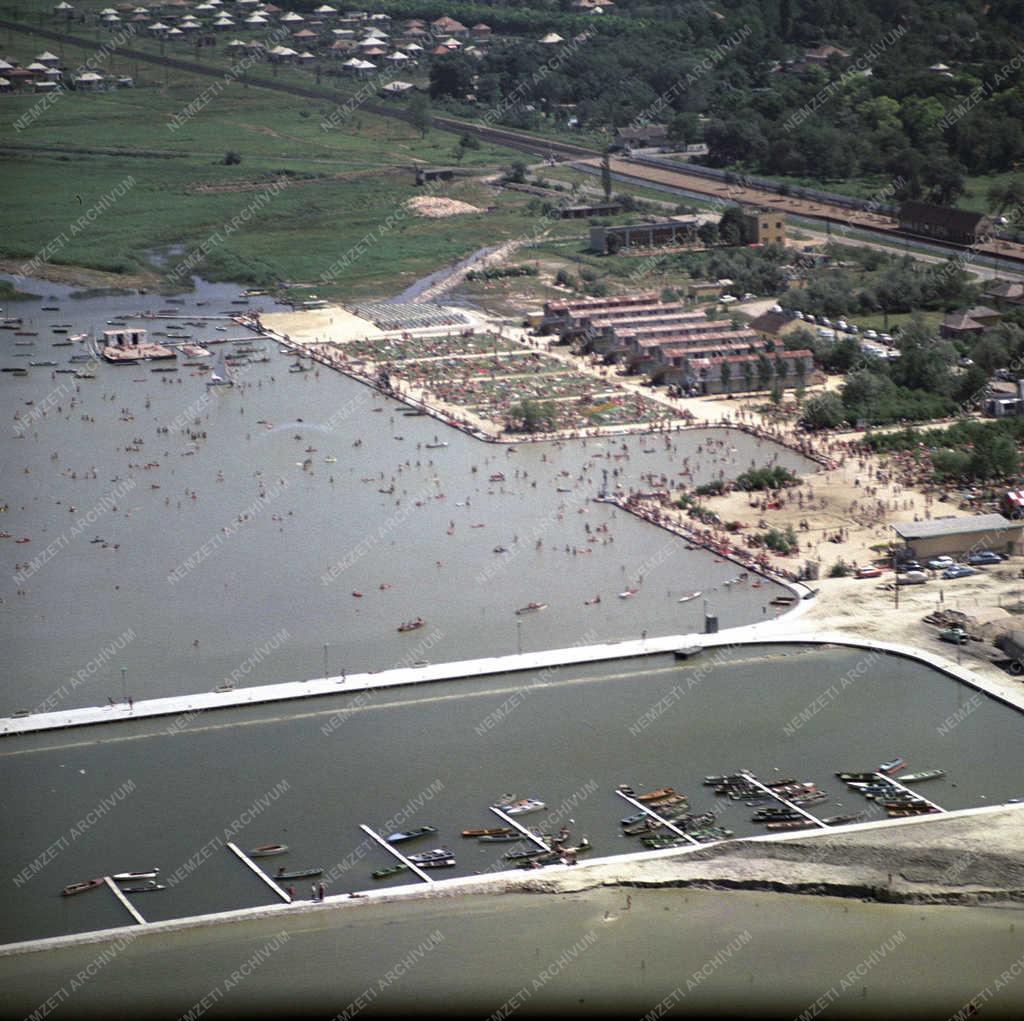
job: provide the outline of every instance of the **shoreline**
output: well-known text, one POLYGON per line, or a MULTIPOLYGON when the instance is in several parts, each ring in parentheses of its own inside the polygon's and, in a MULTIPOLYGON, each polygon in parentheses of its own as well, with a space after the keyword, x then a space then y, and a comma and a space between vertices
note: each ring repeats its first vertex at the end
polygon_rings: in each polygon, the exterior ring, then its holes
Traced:
POLYGON ((260 920, 275 921, 328 910, 366 910, 419 903, 429 905, 459 897, 535 894, 562 896, 605 888, 638 889, 698 889, 866 900, 881 904, 1019 908, 1024 906, 1024 869, 1017 850, 1024 832, 1024 805, 1001 804, 929 816, 883 820, 784 834, 764 834, 692 847, 637 852, 568 865, 551 865, 539 872, 517 869, 440 881, 325 896, 324 901, 300 900, 0 944, 0 960, 126 938, 153 937, 260 920), (987 818, 1003 846, 975 837, 974 820, 987 818), (1003 885, 987 882, 998 875, 1003 885))

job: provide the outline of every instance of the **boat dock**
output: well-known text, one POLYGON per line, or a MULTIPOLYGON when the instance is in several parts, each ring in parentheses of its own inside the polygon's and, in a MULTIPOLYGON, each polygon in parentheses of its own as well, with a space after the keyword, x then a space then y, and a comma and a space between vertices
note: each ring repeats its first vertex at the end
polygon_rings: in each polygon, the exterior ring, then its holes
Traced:
POLYGON ((614 792, 620 797, 652 818, 678 836, 685 839, 694 845, 701 846, 701 842, 671 822, 663 818, 646 804, 635 799, 621 790, 614 792))
POLYGON ((923 796, 915 790, 908 787, 892 777, 880 772, 876 772, 875 775, 881 783, 883 781, 897 788, 901 791, 912 796, 914 799, 924 803, 931 807, 936 813, 947 813, 947 810, 923 796))
POLYGON ((433 884, 434 880, 421 869, 421 868, 411 861, 366 824, 360 824, 360 828, 397 859, 407 868, 413 872, 420 878, 429 884, 433 884))
POLYGON ((110 876, 105 876, 104 881, 107 886, 113 893, 137 923, 141 925, 147 925, 146 921, 128 899, 123 892, 116 884, 110 876))
POLYGON ((826 829, 830 827, 825 822, 762 783, 750 773, 745 771, 740 771, 740 776, 789 809, 800 814, 817 826, 826 829))
POLYGON ((229 842, 225 845, 234 854, 278 895, 281 899, 287 903, 292 903, 292 898, 288 892, 272 879, 234 843, 229 842))
POLYGON ((502 820, 522 833, 524 837, 537 845, 546 852, 551 852, 551 848, 545 841, 522 825, 499 807, 491 805, 490 810, 500 817, 502 820))

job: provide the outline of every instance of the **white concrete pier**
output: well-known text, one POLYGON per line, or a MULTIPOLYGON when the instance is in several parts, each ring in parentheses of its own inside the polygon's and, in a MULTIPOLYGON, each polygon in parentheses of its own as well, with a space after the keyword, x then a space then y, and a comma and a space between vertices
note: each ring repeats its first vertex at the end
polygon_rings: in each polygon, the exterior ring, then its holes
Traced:
POLYGON ((551 848, 545 841, 528 829, 520 824, 517 820, 510 816, 498 806, 489 806, 491 811, 497 815, 504 821, 519 831, 527 839, 536 844, 546 852, 550 852, 551 848))
POLYGON ((360 824, 360 828, 385 849, 396 858, 407 868, 413 872, 420 878, 429 884, 433 884, 434 880, 428 875, 418 866, 401 853, 386 840, 365 824, 360 824))
POLYGON ((122 891, 110 876, 104 876, 104 882, 138 924, 143 925, 147 924, 144 918, 131 903, 122 891))
POLYGON ((684 838, 692 844, 702 846, 700 841, 699 841, 675 825, 662 817, 646 804, 628 795, 623 790, 616 790, 616 794, 629 803, 657 821, 678 836, 684 838))
POLYGON ((817 826, 824 828, 828 828, 826 823, 801 807, 762 783, 756 777, 742 770, 739 775, 745 778, 748 782, 762 790, 762 791, 788 808, 800 814, 817 826))
POLYGON ((233 842, 229 842, 225 845, 233 853, 276 893, 279 897, 287 903, 292 903, 292 897, 278 883, 273 880, 240 849, 233 842))

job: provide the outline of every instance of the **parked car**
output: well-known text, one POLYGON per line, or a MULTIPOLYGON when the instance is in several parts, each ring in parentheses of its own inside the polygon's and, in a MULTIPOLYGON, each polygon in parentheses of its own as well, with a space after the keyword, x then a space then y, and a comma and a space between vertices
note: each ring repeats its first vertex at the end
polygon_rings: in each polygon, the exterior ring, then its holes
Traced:
POLYGON ((792 316, 797 319, 804 320, 804 314, 799 310, 792 310, 792 316))
POLYGON ((864 331, 863 336, 867 339, 877 339, 878 335, 875 330, 869 329, 864 331))
POLYGON ((886 344, 890 344, 893 342, 893 338, 889 333, 884 332, 879 334, 878 339, 886 344))
POLYGON ((968 635, 962 628, 955 626, 938 632, 940 640, 960 645, 965 644, 969 641, 968 635))
POLYGON ((966 563, 972 565, 987 565, 1002 563, 1002 556, 992 551, 986 550, 969 555, 966 560, 966 563))
POLYGON ((971 367, 974 363, 972 359, 966 356, 962 356, 959 360, 958 364, 962 367, 971 367))
POLYGON ((872 565, 856 568, 854 576, 859 579, 880 577, 883 572, 879 567, 872 565))
POLYGON ((910 570, 917 571, 921 571, 923 566, 915 559, 909 559, 899 563, 898 568, 899 571, 906 571, 910 570))
POLYGON ((929 560, 927 563, 928 568, 935 570, 943 570, 956 564, 952 557, 946 555, 942 555, 929 560))
POLYGON ((804 316, 804 320, 813 324, 817 322, 816 317, 812 314, 807 314, 804 316))
POLYGON ((846 332, 850 334, 858 334, 859 330, 856 325, 851 324, 846 327, 846 332))
POLYGON ((964 565, 954 565, 944 570, 941 577, 948 580, 971 576, 978 573, 971 568, 964 565))
POLYGON ((927 582, 927 576, 924 572, 917 570, 912 570, 897 575, 896 582, 899 585, 922 584, 927 582))

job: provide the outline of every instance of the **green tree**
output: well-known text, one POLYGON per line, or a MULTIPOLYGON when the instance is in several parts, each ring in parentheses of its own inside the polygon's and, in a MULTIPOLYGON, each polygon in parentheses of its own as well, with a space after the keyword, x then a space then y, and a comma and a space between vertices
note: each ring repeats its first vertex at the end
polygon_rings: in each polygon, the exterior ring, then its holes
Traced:
POLYGON ((610 202, 612 193, 612 179, 610 159, 610 148, 606 148, 602 156, 601 163, 601 177, 602 187, 604 192, 605 202, 610 202))
POLYGON ((431 66, 429 90, 432 98, 438 99, 447 97, 462 99, 471 90, 476 66, 472 58, 464 54, 455 52, 435 60, 431 66))
POLYGON ((771 363, 767 356, 763 353, 759 353, 757 357, 756 368, 757 381, 759 390, 766 390, 772 377, 772 370, 771 363))
POLYGON ((727 359, 723 359, 720 366, 720 376, 723 392, 728 394, 730 390, 732 371, 731 365, 727 359))
POLYGON ((800 420, 802 424, 811 429, 827 429, 836 428, 844 422, 846 415, 844 406, 838 395, 832 392, 825 392, 811 397, 805 402, 800 420))
POLYGON ((719 236, 724 244, 732 246, 738 246, 746 243, 746 230, 742 209, 738 206, 729 206, 723 212, 718 225, 719 236))
POLYGON ((430 103, 428 97, 420 92, 416 92, 411 98, 408 105, 408 110, 413 126, 420 132, 422 139, 426 137, 432 125, 432 115, 430 103))
POLYGON ((748 393, 754 389, 754 378, 755 372, 753 364, 749 361, 744 361, 742 368, 745 389, 748 393))

